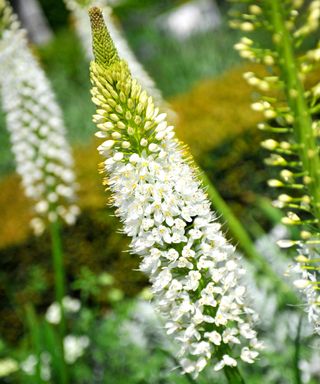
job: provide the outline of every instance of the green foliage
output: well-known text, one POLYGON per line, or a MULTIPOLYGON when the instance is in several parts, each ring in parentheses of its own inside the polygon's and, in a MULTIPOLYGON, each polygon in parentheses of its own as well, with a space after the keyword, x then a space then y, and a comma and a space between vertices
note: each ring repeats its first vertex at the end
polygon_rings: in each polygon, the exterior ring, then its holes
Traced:
POLYGON ((139 12, 152 13, 157 12, 157 13, 161 10, 166 10, 186 2, 188 0, 163 0, 159 1, 147 0, 125 0, 120 2, 114 7, 117 14, 123 17, 127 16, 131 14, 136 10, 139 10, 139 12))
POLYGON ((63 0, 39 0, 39 2, 46 16, 51 27, 55 30, 65 26, 67 24, 68 18, 68 14, 66 10, 64 5, 63 0))
POLYGON ((5 128, 5 118, 4 114, 0 109, 0 140, 1 144, 0 159, 0 175, 2 175, 13 171, 14 169, 14 165, 11 151, 10 150, 10 144, 9 135, 6 129, 5 128))
POLYGON ((260 142, 263 134, 252 130, 246 130, 224 141, 213 149, 202 156, 200 164, 202 168, 210 178, 215 186, 218 188, 224 200, 252 235, 261 232, 262 227, 267 232, 270 228, 270 222, 257 204, 260 197, 264 193, 267 179, 272 177, 273 173, 263 165, 264 154, 259 147, 260 142))
POLYGON ((254 129, 260 118, 259 114, 252 113, 248 100, 251 98, 251 89, 244 80, 242 75, 244 70, 255 70, 262 73, 261 67, 253 65, 245 67, 237 67, 227 72, 219 78, 215 79, 209 79, 200 82, 187 93, 179 95, 172 99, 172 106, 178 115, 178 119, 176 129, 178 137, 185 143, 190 146, 191 152, 200 163, 207 153, 223 143, 225 141, 227 142, 235 136, 249 129, 254 129))
MULTIPOLYGON (((138 268, 139 259, 124 251, 127 247, 117 229, 109 210, 101 210, 85 211, 74 227, 67 227, 63 229, 62 239, 64 246, 66 269, 69 283, 71 287, 74 281, 74 290, 91 302, 99 303, 103 306, 107 306, 119 298, 119 293, 115 289, 121 289, 126 296, 133 296, 146 285, 145 277, 141 274, 133 271, 138 268), (95 277, 103 271, 111 273, 117 283, 111 291, 106 287, 100 284, 99 291, 96 284, 100 281, 95 277)), ((32 302, 40 310, 49 305, 54 299, 52 295, 53 291, 53 279, 51 263, 48 257, 50 253, 50 242, 47 234, 39 238, 30 237, 27 241, 4 249, 0 249, 1 279, 0 292, 2 305, 0 311, 2 320, 0 333, 10 342, 16 342, 23 329, 22 325, 23 315, 22 310, 27 302, 32 302), (35 271, 42 277, 40 281, 32 283, 35 271)))

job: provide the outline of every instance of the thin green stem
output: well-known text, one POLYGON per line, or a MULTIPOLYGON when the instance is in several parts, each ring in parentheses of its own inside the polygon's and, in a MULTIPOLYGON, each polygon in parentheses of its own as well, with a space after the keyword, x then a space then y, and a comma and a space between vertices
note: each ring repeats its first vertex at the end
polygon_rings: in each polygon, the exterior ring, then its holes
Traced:
POLYGON ((278 291, 282 293, 287 303, 294 305, 298 304, 298 300, 297 297, 288 285, 278 276, 265 259, 256 249, 251 239, 239 220, 236 217, 221 196, 209 179, 206 174, 202 172, 201 177, 204 184, 207 188, 207 192, 209 197, 217 211, 221 214, 227 223, 231 233, 236 240, 238 241, 240 246, 245 253, 248 259, 254 263, 257 268, 258 273, 262 273, 270 278, 278 289, 278 291))
POLYGON ((35 374, 35 379, 37 384, 39 384, 43 383, 42 379, 41 378, 41 343, 39 329, 39 323, 34 310, 33 306, 28 304, 26 307, 26 316, 31 336, 31 339, 34 351, 35 351, 37 359, 35 374))
POLYGON ((66 334, 66 327, 65 314, 64 309, 62 304, 65 293, 65 272, 63 258, 63 252, 61 239, 60 232, 60 225, 57 219, 50 224, 50 231, 52 247, 52 254, 54 270, 55 280, 55 292, 56 300, 59 305, 61 313, 61 320, 59 324, 59 339, 61 354, 61 358, 63 362, 62 367, 62 371, 58 374, 61 379, 61 384, 66 384, 69 382, 68 377, 67 368, 64 357, 64 352, 63 341, 66 334))
POLYGON ((245 384, 245 382, 238 368, 236 367, 225 366, 224 368, 224 372, 229 384, 245 384))
POLYGON ((63 258, 63 252, 61 239, 60 232, 60 226, 58 221, 55 221, 50 224, 50 231, 52 246, 52 253, 54 270, 55 282, 55 294, 56 302, 59 304, 61 312, 61 320, 60 325, 61 333, 65 334, 66 329, 64 312, 62 302, 65 295, 65 274, 63 258))
POLYGON ((284 3, 278 0, 266 0, 270 10, 271 24, 274 29, 273 40, 279 56, 279 64, 285 87, 285 91, 289 106, 294 118, 294 123, 293 123, 295 139, 299 145, 299 153, 304 169, 309 177, 304 180, 312 198, 313 215, 318 219, 318 225, 320 222, 320 165, 319 150, 316 139, 312 129, 312 120, 305 96, 304 88, 299 76, 299 72, 294 50, 294 44, 292 35, 287 28, 285 14, 284 3))
POLYGON ((294 360, 295 383, 296 384, 302 384, 301 378, 301 374, 299 366, 300 359, 301 345, 301 329, 302 327, 303 317, 301 314, 299 321, 297 329, 297 332, 295 340, 294 360))

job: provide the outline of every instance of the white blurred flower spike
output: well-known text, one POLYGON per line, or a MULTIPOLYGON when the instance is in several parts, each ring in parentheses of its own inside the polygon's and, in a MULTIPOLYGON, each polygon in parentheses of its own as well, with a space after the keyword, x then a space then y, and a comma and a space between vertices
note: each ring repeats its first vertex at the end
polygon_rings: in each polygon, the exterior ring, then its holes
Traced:
POLYGON ((112 202, 116 209, 116 214, 123 223, 125 233, 132 238, 130 250, 142 258, 140 270, 148 275, 152 284, 155 308, 165 317, 167 333, 172 335, 179 346, 178 356, 182 369, 195 377, 209 364, 235 369, 242 354, 247 362, 254 360, 259 344, 252 326, 256 315, 245 303, 245 288, 239 284, 239 278, 244 273, 234 249, 225 239, 205 193, 197 179, 197 171, 187 153, 175 137, 174 128, 166 123, 166 113, 161 113, 148 94, 132 77, 125 61, 121 61, 106 28, 100 8, 94 7, 90 11, 93 33, 93 46, 95 61, 91 63, 92 98, 98 109, 93 118, 99 130, 97 136, 106 140, 97 148, 104 159, 102 169, 106 174, 106 182, 112 193, 112 202), (226 331, 232 331, 234 338, 224 337, 226 331), (252 351, 249 358, 249 353, 240 352, 244 346, 252 351), (214 335, 214 330, 221 335, 221 341, 214 335))
POLYGON ((68 364, 72 364, 76 362, 84 353, 90 344, 90 340, 87 336, 83 336, 67 335, 64 339, 63 343, 64 347, 65 359, 68 364))
POLYGON ((66 138, 66 132, 61 112, 49 83, 39 64, 33 56, 26 40, 25 34, 11 8, 5 0, 0 0, 0 17, 1 21, 0 34, 0 71, 5 74, 0 81, 2 102, 16 165, 16 169, 21 178, 26 196, 32 200, 35 215, 31 222, 33 228, 36 234, 41 234, 45 228, 47 223, 55 221, 59 216, 68 224, 73 224, 80 210, 76 204, 76 185, 71 151, 66 138))
POLYGON ((217 4, 211 0, 192 0, 175 7, 167 13, 159 16, 155 21, 164 32, 172 34, 175 38, 183 41, 200 32, 204 32, 211 31, 218 28, 221 23, 221 15, 217 4))
POLYGON ((60 307, 58 303, 54 302, 48 308, 46 312, 45 317, 48 322, 52 324, 59 324, 61 320, 61 311, 60 307))
MULTIPOLYGON (((72 314, 77 313, 79 312, 81 308, 81 303, 79 299, 73 298, 69 296, 65 296, 62 300, 62 304, 65 314, 72 314)), ((59 324, 61 320, 61 310, 60 306, 57 302, 53 302, 48 308, 45 314, 45 317, 48 322, 52 324, 59 324)))
MULTIPOLYGON (((47 352, 42 352, 40 356, 40 375, 41 379, 45 382, 49 382, 51 378, 51 355, 47 352)), ((35 355, 31 354, 19 365, 21 369, 26 375, 31 376, 35 375, 36 371, 36 367, 38 363, 38 359, 35 355)))
POLYGON ((11 358, 2 358, 4 359, 0 359, 0 378, 8 376, 15 372, 19 370, 19 366, 17 361, 11 358))
POLYGON ((81 301, 75 298, 73 298, 69 296, 65 296, 62 301, 62 304, 66 312, 72 313, 76 313, 80 310, 81 306, 81 301))

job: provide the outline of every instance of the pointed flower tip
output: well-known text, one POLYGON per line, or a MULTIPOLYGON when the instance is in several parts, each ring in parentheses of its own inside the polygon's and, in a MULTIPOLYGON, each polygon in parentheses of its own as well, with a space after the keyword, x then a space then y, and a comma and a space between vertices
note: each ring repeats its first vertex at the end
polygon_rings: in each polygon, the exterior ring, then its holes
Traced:
POLYGON ((115 62, 119 60, 118 54, 108 30, 105 23, 103 16, 102 10, 98 7, 91 7, 88 12, 89 14, 92 31, 93 51, 95 59, 97 63, 106 67, 115 62))
POLYGON ((93 7, 91 7, 88 12, 89 14, 91 25, 93 31, 105 27, 105 23, 103 17, 102 11, 99 7, 95 6, 93 7))

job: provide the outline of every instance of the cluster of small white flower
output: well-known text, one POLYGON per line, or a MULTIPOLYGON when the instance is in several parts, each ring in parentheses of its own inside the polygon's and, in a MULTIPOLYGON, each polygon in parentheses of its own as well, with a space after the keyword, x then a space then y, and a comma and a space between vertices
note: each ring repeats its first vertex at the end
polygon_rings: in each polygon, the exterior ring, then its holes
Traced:
MULTIPOLYGON (((106 140, 97 148, 104 158, 104 169, 108 176, 106 182, 113 193, 113 205, 117 208, 116 213, 124 225, 124 232, 132 238, 131 245, 132 252, 141 256, 140 270, 149 274, 157 308, 165 316, 167 333, 172 334, 180 346, 178 355, 183 370, 196 377, 212 359, 216 360, 215 370, 221 369, 225 366, 237 366, 237 360, 230 356, 230 346, 241 344, 240 359, 251 364, 258 355, 257 351, 261 346, 252 327, 255 315, 244 303, 245 287, 239 284, 238 278, 244 273, 234 253, 234 247, 228 244, 212 211, 205 192, 201 187, 195 172, 177 140, 172 126, 168 126, 165 113, 159 113, 152 100, 131 77, 125 62, 119 61, 114 53, 110 51, 113 62, 110 66, 101 66, 93 61, 91 68, 93 102, 98 106, 94 120, 100 130, 95 135, 106 140)), ((101 14, 95 8, 91 14, 93 25, 105 36, 106 32, 101 29, 101 14)))
POLYGON ((68 364, 72 364, 82 356, 87 348, 88 348, 90 344, 90 340, 87 336, 81 335, 83 336, 67 335, 64 339, 63 343, 64 347, 64 349, 65 359, 68 364))
POLYGON ((0 378, 2 378, 8 376, 17 371, 18 371, 19 367, 18 362, 15 360, 11 358, 3 358, 1 359, 0 360, 0 378))
MULTIPOLYGON (((48 382, 51 378, 51 363, 52 359, 51 355, 47 352, 42 352, 40 355, 40 365, 40 377, 44 382, 48 382)), ((36 372, 36 368, 38 363, 38 359, 34 354, 30 354, 20 365, 21 370, 27 375, 29 376, 33 376, 36 372)))
POLYGON ((1 90, 3 106, 6 116, 7 125, 17 166, 17 171, 21 177, 26 195, 34 201, 34 209, 37 216, 31 222, 36 234, 40 234, 44 231, 46 220, 54 221, 59 217, 63 218, 68 224, 73 224, 79 212, 78 206, 74 204, 76 186, 71 152, 65 136, 65 129, 60 109, 57 104, 49 83, 44 73, 30 51, 28 47, 24 32, 19 26, 19 23, 6 2, 1 1, 0 12, 6 12, 6 22, 1 34, 0 49, 0 60, 1 72, 7 74, 1 77, 1 90))
MULTIPOLYGON (((303 11, 306 17, 306 19, 302 26, 294 33, 294 37, 299 38, 303 36, 305 36, 315 31, 319 28, 320 22, 320 1, 318 0, 312 0, 309 5, 307 9, 303 11)), ((302 1, 298 2, 296 3, 300 3, 302 7, 303 3, 302 1)))
POLYGON ((126 38, 123 36, 122 32, 114 19, 113 11, 110 5, 111 1, 109 0, 90 0, 86 2, 78 0, 64 0, 67 8, 71 11, 74 18, 77 33, 81 41, 89 61, 93 59, 92 52, 92 42, 90 24, 88 17, 88 9, 94 5, 100 7, 103 11, 110 34, 122 58, 126 60, 130 68, 132 74, 142 85, 154 99, 163 104, 164 102, 160 93, 153 80, 146 71, 137 59, 134 53, 127 42, 126 38))
MULTIPOLYGON (((53 302, 48 308, 46 312, 45 317, 48 322, 52 324, 59 324, 61 320, 61 309, 59 303, 55 302, 53 302)), ((65 296, 62 300, 62 305, 65 312, 65 313, 70 314, 79 312, 81 308, 81 304, 80 300, 67 296, 65 296)))
MULTIPOLYGON (((45 382, 49 382, 52 377, 52 356, 49 352, 45 351, 40 354, 40 358, 38 361, 38 357, 31 353, 25 360, 21 362, 20 367, 25 374, 29 376, 34 376, 36 372, 36 368, 39 363, 40 367, 40 374, 41 380, 45 382)), ((65 337, 63 341, 63 345, 65 360, 68 364, 73 364, 83 355, 90 344, 90 340, 87 336, 83 335, 78 336, 70 334, 65 337)))

